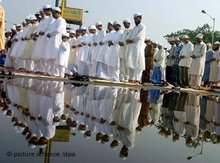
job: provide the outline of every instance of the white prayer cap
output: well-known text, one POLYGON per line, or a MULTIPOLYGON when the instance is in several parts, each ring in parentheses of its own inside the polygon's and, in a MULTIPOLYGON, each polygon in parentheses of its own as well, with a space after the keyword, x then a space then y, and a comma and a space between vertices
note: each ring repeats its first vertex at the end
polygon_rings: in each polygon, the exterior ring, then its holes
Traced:
POLYGON ((174 41, 174 38, 172 37, 170 37, 167 39, 169 42, 174 41))
POLYGON ((96 26, 95 25, 91 25, 91 27, 90 25, 88 29, 91 30, 96 30, 96 26))
POLYGON ((16 26, 14 24, 11 28, 11 30, 16 30, 16 26))
POLYGON ((203 34, 200 33, 196 35, 196 38, 198 38, 202 39, 203 38, 203 34))
POLYGON ((30 15, 28 16, 27 17, 26 15, 25 20, 30 20, 30 15))
POLYGON ((107 22, 112 25, 115 24, 111 21, 107 22))
POLYGON ((184 35, 183 34, 182 39, 188 39, 190 38, 186 35, 184 35))
POLYGON ((36 16, 32 15, 30 18, 30 20, 37 20, 36 16))
POLYGON ((205 44, 209 47, 212 47, 211 43, 209 43, 205 44))
POLYGON ((86 30, 87 28, 85 26, 81 26, 80 30, 86 30))
POLYGON ((64 33, 63 32, 62 37, 69 37, 69 33, 64 33))
POLYGON ((135 17, 142 16, 142 15, 139 11, 137 14, 136 12, 133 16, 135 17))
POLYGON ((58 7, 54 7, 53 10, 54 11, 60 12, 61 14, 61 9, 58 7))
POLYGON ((21 27, 21 24, 17 24, 16 27, 20 27, 19 26, 21 27))
POLYGON ((123 23, 131 23, 131 21, 127 18, 123 20, 123 23))
POLYGON ((175 37, 174 40, 175 41, 180 41, 179 37, 175 37))
POLYGON ((121 25, 116 21, 114 21, 113 25, 121 25))
POLYGON ((48 9, 52 8, 51 5, 47 4, 45 5, 43 5, 43 9, 48 9))
POLYGON ((147 37, 146 36, 145 41, 150 41, 150 39, 151 38, 147 37))
POLYGON ((220 42, 218 41, 217 41, 213 44, 216 45, 220 45, 220 42))
POLYGON ((155 41, 154 44, 158 44, 159 43, 155 41))
POLYGON ((74 30, 70 30, 69 33, 76 34, 74 30))
POLYGON ((161 46, 162 48, 162 43, 161 45, 159 42, 158 47, 161 46))
POLYGON ((167 49, 167 46, 164 46, 164 49, 167 49))
POLYGON ((99 21, 94 24, 97 26, 99 26, 103 24, 99 21))

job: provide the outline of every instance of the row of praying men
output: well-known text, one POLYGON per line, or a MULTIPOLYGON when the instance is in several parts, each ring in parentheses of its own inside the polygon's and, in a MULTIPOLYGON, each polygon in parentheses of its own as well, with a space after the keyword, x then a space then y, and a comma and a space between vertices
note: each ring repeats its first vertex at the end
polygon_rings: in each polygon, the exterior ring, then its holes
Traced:
POLYGON ((86 27, 82 26, 78 31, 69 30, 67 34, 66 27, 66 21, 61 16, 61 11, 58 7, 52 9, 50 5, 45 5, 40 12, 41 18, 40 23, 35 16, 31 16, 27 17, 25 27, 22 29, 21 25, 17 24, 17 33, 10 39, 11 45, 7 52, 7 56, 5 66, 28 72, 34 72, 40 74, 55 76, 64 76, 67 67, 71 73, 87 77, 91 77, 105 79, 115 81, 121 81, 140 82, 145 65, 144 58, 144 51, 145 27, 142 21, 142 16, 140 13, 134 14, 134 19, 135 25, 132 29, 130 20, 126 18, 123 22, 125 28, 123 32, 121 25, 116 21, 107 23, 108 32, 105 31, 101 22, 96 22, 95 25, 88 26, 88 32, 86 27))
POLYGON ((145 40, 146 44, 145 53, 145 58, 146 66, 144 71, 142 80, 145 82, 163 83, 167 82, 172 84, 176 87, 184 87, 186 88, 191 87, 197 89, 199 89, 201 85, 206 86, 217 86, 220 80, 220 66, 219 68, 220 55, 219 46, 220 44, 217 40, 214 44, 214 52, 212 49, 212 45, 209 43, 205 44, 203 41, 203 34, 199 33, 196 37, 197 44, 195 46, 190 42, 190 38, 186 35, 182 36, 183 44, 178 37, 174 38, 168 38, 171 48, 167 54, 167 49, 163 49, 161 45, 148 39, 145 40))
POLYGON ((9 81, 5 81, 3 90, 6 91, 6 102, 9 107, 3 107, 3 112, 9 116, 13 117, 13 121, 16 131, 25 135, 31 148, 38 146, 45 148, 48 140, 55 135, 56 126, 66 122, 71 128, 73 132, 77 127, 79 132, 83 133, 87 138, 96 132, 96 141, 100 141, 104 144, 112 139, 111 147, 115 149, 122 142, 123 146, 120 153, 120 157, 127 157, 129 150, 135 146, 135 134, 140 131, 145 127, 152 125, 160 126, 160 130, 158 134, 162 135, 166 137, 173 136, 173 141, 176 142, 182 137, 186 137, 186 145, 191 148, 193 143, 202 133, 207 141, 211 139, 213 143, 220 142, 219 122, 219 99, 213 96, 207 97, 202 97, 200 101, 200 96, 186 93, 168 92, 166 93, 159 90, 152 90, 148 91, 144 90, 139 91, 128 89, 109 88, 89 86, 74 87, 70 84, 64 87, 63 82, 51 81, 47 81, 32 79, 14 79, 13 82, 9 81))

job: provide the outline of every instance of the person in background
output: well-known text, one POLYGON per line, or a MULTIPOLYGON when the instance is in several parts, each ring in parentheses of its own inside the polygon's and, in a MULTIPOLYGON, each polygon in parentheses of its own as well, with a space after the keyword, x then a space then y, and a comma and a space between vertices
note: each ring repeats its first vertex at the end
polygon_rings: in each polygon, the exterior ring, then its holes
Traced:
POLYGON ((166 69, 166 75, 167 73, 166 80, 167 82, 173 84, 172 75, 173 77, 172 69, 173 65, 174 55, 176 45, 175 44, 174 39, 175 38, 171 37, 167 39, 169 40, 168 41, 171 46, 171 49, 169 51, 169 56, 167 56, 166 69))
POLYGON ((64 33, 63 35, 62 33, 62 43, 60 44, 58 57, 56 61, 56 75, 60 77, 64 77, 65 73, 65 69, 67 68, 68 61, 70 53, 70 45, 68 41, 69 37, 69 34, 68 33, 64 33))
POLYGON ((206 45, 203 41, 203 34, 199 33, 196 37, 197 45, 196 43, 192 56, 191 54, 192 60, 192 61, 191 65, 189 69, 190 79, 190 86, 195 89, 199 89, 201 85, 202 77, 204 72, 205 64, 206 45))
POLYGON ((209 77, 210 85, 213 86, 217 86, 218 84, 218 80, 217 80, 219 68, 220 55, 220 51, 219 48, 220 44, 217 40, 214 44, 214 53, 211 59, 210 72, 209 77))
POLYGON ((190 42, 189 37, 186 35, 182 36, 184 44, 179 56, 180 60, 179 64, 180 82, 181 86, 185 88, 189 88, 189 73, 188 73, 192 58, 191 57, 194 49, 194 45, 190 42))
POLYGON ((145 41, 146 45, 145 50, 145 70, 143 71, 142 80, 143 83, 146 84, 146 82, 150 82, 151 77, 153 73, 154 63, 154 47, 152 41, 148 38, 146 38, 145 41))
POLYGON ((212 56, 213 58, 214 50, 213 52, 211 43, 208 43, 206 44, 207 48, 206 59, 205 64, 205 68, 202 80, 203 84, 204 87, 205 85, 205 87, 210 85, 209 78, 210 72, 210 68, 212 61, 211 63, 212 56))
POLYGON ((174 38, 175 45, 176 45, 174 53, 173 68, 173 79, 174 85, 175 87, 179 87, 180 86, 180 82, 179 69, 179 64, 180 58, 179 60, 180 51, 182 50, 183 46, 184 45, 180 43, 180 40, 177 36, 176 38, 174 38))
POLYGON ((4 9, 2 5, 2 0, 0 0, 0 50, 6 49, 5 48, 5 13, 4 9))
POLYGON ((153 73, 152 80, 155 84, 161 84, 162 78, 162 67, 164 63, 165 57, 165 53, 164 49, 163 49, 161 44, 158 44, 158 49, 159 49, 157 53, 154 56, 154 69, 153 73))

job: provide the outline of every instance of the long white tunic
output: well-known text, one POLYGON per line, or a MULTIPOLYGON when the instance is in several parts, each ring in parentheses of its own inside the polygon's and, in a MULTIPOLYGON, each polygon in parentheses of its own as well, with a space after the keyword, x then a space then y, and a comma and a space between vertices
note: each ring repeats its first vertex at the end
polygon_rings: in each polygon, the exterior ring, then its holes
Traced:
POLYGON ((183 56, 186 58, 180 59, 179 66, 186 67, 190 67, 192 59, 191 57, 194 49, 194 45, 190 42, 186 43, 188 44, 184 44, 182 50, 180 51, 180 55, 178 56, 183 56))
POLYGON ((209 81, 213 82, 217 82, 218 73, 220 65, 219 66, 220 56, 220 50, 216 50, 218 51, 214 51, 213 58, 217 59, 216 60, 211 62, 210 70, 209 81))
POLYGON ((100 47, 99 52, 97 56, 96 61, 99 62, 106 64, 107 64, 107 62, 109 61, 105 60, 105 56, 107 55, 107 52, 109 48, 108 43, 108 41, 112 40, 112 39, 114 35, 115 31, 110 31, 110 32, 106 34, 106 35, 101 42, 104 44, 101 46, 100 47))
POLYGON ((93 37, 93 43, 97 43, 97 46, 94 46, 93 44, 92 49, 92 54, 91 61, 96 61, 96 59, 98 55, 100 49, 100 45, 99 44, 103 39, 106 35, 106 32, 103 30, 101 30, 97 32, 93 37))
POLYGON ((154 62, 154 66, 157 67, 163 67, 164 66, 165 56, 165 50, 163 49, 159 49, 158 51, 154 56, 154 60, 156 60, 156 62, 154 62))
POLYGON ((49 34, 52 36, 48 39, 48 44, 45 51, 45 57, 48 59, 56 59, 58 56, 60 44, 61 44, 62 40, 61 40, 63 32, 64 33, 66 33, 66 21, 61 17, 57 19, 55 19, 55 20, 51 25, 49 29, 46 33, 46 35, 49 34))
POLYGON ((69 40, 68 41, 70 45, 70 53, 68 61, 68 65, 73 64, 75 64, 77 58, 76 57, 74 53, 76 48, 72 48, 72 46, 76 46, 77 44, 76 45, 77 41, 77 40, 74 36, 74 38, 72 38, 69 40))
POLYGON ((86 63, 85 55, 87 57, 89 49, 88 50, 88 45, 87 45, 89 42, 90 38, 91 37, 87 34, 84 34, 81 39, 80 44, 83 46, 79 48, 79 52, 77 60, 77 65, 81 64, 79 63, 85 61, 86 63), (84 45, 81 43, 85 43, 86 45, 84 45))
MULTIPOLYGON (((45 52, 46 46, 48 42, 46 35, 45 34, 43 35, 41 37, 41 35, 37 38, 32 54, 32 59, 37 59, 44 58, 45 56, 45 52)), ((35 32, 39 35, 40 32, 44 32, 45 33, 49 28, 54 20, 53 16, 47 16, 42 20, 41 21, 38 27, 35 32)))
POLYGON ((142 23, 140 23, 140 24, 134 27, 132 31, 132 34, 130 40, 134 40, 132 41, 134 42, 128 45, 128 49, 126 65, 127 67, 138 70, 144 70, 145 68, 145 60, 144 51, 145 45, 144 41, 145 37, 146 29, 145 25, 142 23))
POLYGON ((126 59, 126 57, 128 49, 128 43, 127 45, 126 40, 128 40, 131 36, 132 32, 132 28, 127 28, 129 29, 126 28, 123 33, 122 37, 120 41, 121 42, 125 45, 124 46, 120 46, 119 53, 119 57, 123 59, 126 59))
POLYGON ((198 75, 202 76, 204 74, 205 62, 206 48, 206 44, 203 42, 199 43, 201 44, 196 44, 193 52, 193 56, 194 55, 197 57, 194 59, 192 59, 191 65, 189 69, 189 74, 194 75, 198 75))
POLYGON ((70 46, 69 42, 63 42, 60 44, 59 55, 57 60, 57 64, 62 66, 67 67, 67 65, 70 53, 70 46))
POLYGON ((22 34, 23 30, 20 31, 19 30, 15 36, 14 36, 12 40, 13 42, 11 49, 10 57, 11 55, 11 57, 15 57, 17 51, 19 47, 19 42, 22 36, 22 34), (17 39, 19 41, 14 41, 17 39))
POLYGON ((107 52, 106 57, 105 61, 106 60, 107 62, 108 60, 107 65, 114 67, 119 67, 119 59, 118 52, 120 47, 119 44, 118 44, 122 37, 123 32, 124 31, 120 30, 115 32, 111 41, 112 41, 113 45, 111 45, 107 52))

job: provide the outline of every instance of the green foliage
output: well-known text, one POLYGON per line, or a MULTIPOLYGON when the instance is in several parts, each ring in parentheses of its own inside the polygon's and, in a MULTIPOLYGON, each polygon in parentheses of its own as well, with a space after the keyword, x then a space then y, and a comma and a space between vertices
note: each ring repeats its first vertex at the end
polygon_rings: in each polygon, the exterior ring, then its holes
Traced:
MULTIPOLYGON (((197 29, 195 30, 186 29, 180 30, 176 32, 171 33, 164 36, 164 38, 173 37, 180 37, 180 38, 184 35, 188 35, 190 37, 190 41, 194 44, 196 44, 196 40, 195 38, 198 33, 202 33, 204 36, 203 38, 205 43, 211 43, 212 41, 212 27, 209 26, 209 24, 205 24, 201 27, 197 27, 197 29)), ((214 34, 214 42, 216 41, 220 41, 220 31, 215 31, 214 34)))

